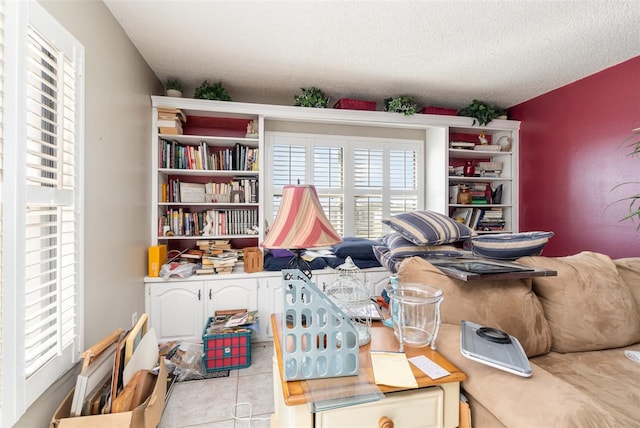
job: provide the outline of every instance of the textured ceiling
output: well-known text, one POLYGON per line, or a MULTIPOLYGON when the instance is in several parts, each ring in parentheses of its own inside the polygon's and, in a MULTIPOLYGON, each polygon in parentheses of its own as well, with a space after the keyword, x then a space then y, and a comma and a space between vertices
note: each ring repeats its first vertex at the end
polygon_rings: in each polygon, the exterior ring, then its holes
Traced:
POLYGON ((212 82, 221 81, 234 101, 269 102, 291 105, 300 87, 318 86, 334 101, 346 97, 379 101, 391 96, 410 95, 422 106, 462 107, 477 99, 507 108, 634 57, 640 55, 640 1, 221 1, 159 0, 151 1, 103 0, 160 80, 176 77, 183 83, 185 96, 191 97, 196 86, 206 79, 212 82))

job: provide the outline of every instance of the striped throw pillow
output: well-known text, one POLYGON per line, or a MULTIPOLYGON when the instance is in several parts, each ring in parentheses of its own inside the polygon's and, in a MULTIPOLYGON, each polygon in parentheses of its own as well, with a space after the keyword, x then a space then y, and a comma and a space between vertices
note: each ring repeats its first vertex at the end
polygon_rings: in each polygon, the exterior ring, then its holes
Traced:
POLYGON ((463 224, 452 219, 445 215, 431 211, 425 210, 420 210, 396 215, 381 221, 389 226, 415 245, 436 245, 445 244, 468 239, 472 237, 474 233, 471 229, 463 224))
POLYGON ((478 256, 495 259, 504 260, 514 260, 521 257, 541 255, 544 247, 548 241, 554 234, 553 232, 542 232, 536 231, 508 234, 499 234, 478 236, 471 239, 472 249, 472 253, 478 256))

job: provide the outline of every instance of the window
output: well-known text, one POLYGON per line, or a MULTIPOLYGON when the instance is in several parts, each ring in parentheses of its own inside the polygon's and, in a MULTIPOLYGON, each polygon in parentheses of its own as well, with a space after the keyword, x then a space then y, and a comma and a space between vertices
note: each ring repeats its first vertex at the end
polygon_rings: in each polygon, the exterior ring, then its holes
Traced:
POLYGON ((421 141, 341 136, 331 136, 277 132, 268 132, 266 136, 267 168, 267 195, 273 195, 265 211, 275 216, 279 206, 283 185, 302 183, 314 184, 326 214, 336 231, 343 236, 355 236, 375 239, 385 233, 381 220, 394 214, 417 209, 424 205, 422 184, 424 172, 421 141))
POLYGON ((14 109, 6 108, 3 125, 4 137, 18 143, 4 146, 6 159, 2 182, 3 230, 3 254, 12 254, 12 259, 3 259, 3 329, 3 354, 2 377, 3 391, 12 390, 15 394, 3 394, 2 425, 11 426, 35 399, 78 360, 82 347, 81 297, 82 287, 82 186, 83 182, 82 157, 83 121, 83 47, 35 2, 7 2, 4 32, 6 40, 5 62, 19 65, 10 72, 6 69, 4 84, 6 98, 14 109))

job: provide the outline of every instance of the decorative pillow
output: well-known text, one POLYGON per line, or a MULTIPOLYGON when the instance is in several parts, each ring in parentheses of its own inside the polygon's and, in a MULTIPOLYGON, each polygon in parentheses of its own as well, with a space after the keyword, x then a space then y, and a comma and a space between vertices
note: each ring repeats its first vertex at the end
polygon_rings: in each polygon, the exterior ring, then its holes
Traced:
POLYGON ((385 246, 374 246, 373 249, 375 255, 377 259, 383 267, 393 274, 397 273, 400 262, 399 260, 395 260, 391 257, 389 249, 385 246))
POLYGON ((375 256, 372 249, 373 245, 381 245, 382 242, 363 238, 351 237, 344 237, 342 243, 335 245, 332 249, 335 255, 342 258, 345 258, 349 256, 353 259, 371 260, 375 260, 375 256))
POLYGON ((442 323, 459 325, 463 319, 486 326, 500 329, 516 337, 523 347, 527 356, 531 357, 549 352, 551 345, 551 334, 540 302, 532 290, 531 279, 485 280, 475 280, 467 282, 447 276, 426 260, 416 257, 404 259, 398 270, 398 281, 430 285, 443 289, 444 299, 441 306, 442 323))
POLYGON ((407 240, 399 233, 395 232, 385 236, 383 240, 390 252, 390 256, 395 260, 402 259, 407 257, 416 256, 424 258, 437 257, 460 257, 463 253, 457 250, 454 246, 448 245, 424 245, 418 246, 407 240))
POLYGON ((503 234, 485 235, 473 237, 471 240, 473 254, 478 256, 495 259, 504 260, 514 260, 521 257, 540 255, 549 238, 553 236, 554 232, 522 232, 524 233, 503 234))
POLYGON ((599 350, 626 346, 640 341, 640 315, 631 292, 620 276, 613 261, 606 255, 590 252, 582 252, 575 255, 557 258, 543 257, 525 257, 517 261, 526 265, 556 270, 558 276, 537 277, 533 278, 533 288, 541 302, 552 334, 552 350, 563 353, 599 350))
POLYGON ((382 220, 382 222, 401 234, 405 238, 416 245, 434 245, 445 244, 467 239, 473 236, 474 232, 468 227, 461 223, 457 222, 445 215, 431 211, 415 211, 406 213, 395 215, 388 219, 382 220))

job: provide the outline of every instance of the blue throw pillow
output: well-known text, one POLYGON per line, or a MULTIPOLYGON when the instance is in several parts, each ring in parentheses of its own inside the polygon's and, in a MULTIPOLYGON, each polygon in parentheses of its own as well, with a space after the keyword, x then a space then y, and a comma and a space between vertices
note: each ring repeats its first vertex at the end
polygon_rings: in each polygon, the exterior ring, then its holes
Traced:
POLYGON ((335 255, 342 258, 345 258, 349 256, 353 259, 368 260, 375 260, 375 256, 372 247, 375 245, 381 245, 380 241, 354 237, 345 237, 343 242, 335 245, 332 249, 335 255))
MULTIPOLYGON (((263 269, 266 271, 279 271, 283 269, 286 269, 288 264, 293 257, 274 257, 271 253, 266 253, 264 256, 263 269)), ((324 269, 327 265, 325 259, 321 258, 317 258, 309 263, 312 270, 324 269)))
POLYGON ((514 260, 523 257, 540 255, 544 247, 548 241, 554 234, 553 232, 521 232, 523 233, 484 235, 478 236, 471 239, 472 253, 478 256, 495 259, 504 260, 514 260))
POLYGON ((395 215, 388 219, 383 220, 382 222, 401 234, 406 239, 416 245, 436 245, 445 244, 468 239, 472 237, 474 233, 471 229, 463 224, 452 219, 445 215, 431 211, 416 211, 395 215))

